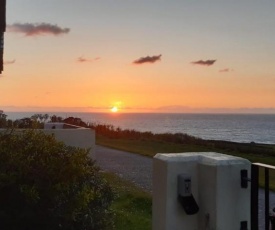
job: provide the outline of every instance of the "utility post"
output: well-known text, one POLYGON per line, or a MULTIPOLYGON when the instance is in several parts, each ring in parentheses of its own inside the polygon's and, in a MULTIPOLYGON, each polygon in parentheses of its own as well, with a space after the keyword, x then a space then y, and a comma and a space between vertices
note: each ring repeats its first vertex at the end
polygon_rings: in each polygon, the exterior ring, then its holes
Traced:
POLYGON ((3 66, 4 62, 3 60, 4 48, 4 33, 6 29, 6 0, 0 0, 0 74, 1 74, 3 70, 3 66))

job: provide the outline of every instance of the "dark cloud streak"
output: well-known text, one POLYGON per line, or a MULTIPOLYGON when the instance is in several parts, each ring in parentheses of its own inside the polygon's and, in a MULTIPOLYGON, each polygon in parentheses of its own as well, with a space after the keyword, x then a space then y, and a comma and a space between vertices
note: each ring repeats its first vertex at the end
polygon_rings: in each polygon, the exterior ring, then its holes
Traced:
POLYGON ((159 61, 161 60, 161 56, 163 55, 158 55, 156 56, 152 56, 142 57, 134 61, 133 60, 133 64, 137 64, 140 65, 138 64, 151 63, 156 63, 154 62, 159 61))
POLYGON ((197 61, 191 62, 192 64, 197 65, 211 66, 212 65, 217 61, 215 60, 204 60, 206 61, 202 60, 197 61))
POLYGON ((7 25, 7 30, 8 32, 21 33, 25 34, 27 36, 47 35, 54 35, 56 36, 69 33, 71 29, 67 28, 62 28, 57 25, 55 25, 47 23, 15 23, 11 25, 7 25))
POLYGON ((85 58, 82 56, 78 58, 77 57, 77 62, 81 63, 88 62, 92 62, 100 60, 100 57, 97 57, 93 59, 89 59, 85 58))

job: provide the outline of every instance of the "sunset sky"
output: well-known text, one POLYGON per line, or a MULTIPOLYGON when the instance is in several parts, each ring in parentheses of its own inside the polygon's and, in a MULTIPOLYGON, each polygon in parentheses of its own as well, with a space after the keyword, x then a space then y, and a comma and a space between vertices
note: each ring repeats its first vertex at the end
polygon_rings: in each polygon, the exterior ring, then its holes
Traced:
POLYGON ((4 71, 0 78, 0 109, 7 111, 55 111, 108 112, 115 106, 122 112, 254 112, 275 113, 275 1, 268 0, 229 0, 99 0, 7 0, 7 30, 5 34, 4 71))

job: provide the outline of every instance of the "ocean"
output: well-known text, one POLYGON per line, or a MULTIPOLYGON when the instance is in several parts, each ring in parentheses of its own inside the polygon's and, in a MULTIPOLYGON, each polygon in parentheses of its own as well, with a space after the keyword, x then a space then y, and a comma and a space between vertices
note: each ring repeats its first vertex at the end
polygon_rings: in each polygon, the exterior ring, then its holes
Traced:
MULTIPOLYGON (((252 142, 270 144, 275 144, 275 114, 173 114, 139 113, 73 113, 55 112, 53 113, 48 113, 50 116, 55 114, 64 118, 72 116, 81 118, 83 121, 91 123, 108 124, 125 129, 133 129, 139 131, 149 131, 155 133, 185 133, 197 137, 210 140, 222 140, 248 143, 252 142)), ((25 117, 29 117, 36 112, 5 112, 8 116, 8 118, 13 120, 25 117)))

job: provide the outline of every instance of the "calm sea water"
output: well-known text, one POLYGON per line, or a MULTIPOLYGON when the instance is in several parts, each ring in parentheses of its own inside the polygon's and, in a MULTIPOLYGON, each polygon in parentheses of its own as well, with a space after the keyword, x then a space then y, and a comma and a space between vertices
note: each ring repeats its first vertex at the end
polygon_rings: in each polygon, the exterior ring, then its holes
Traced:
MULTIPOLYGON (((114 114, 92 113, 56 113, 48 113, 50 116, 54 114, 65 118, 71 116, 78 117, 87 122, 105 124, 110 124, 123 129, 134 129, 140 131, 150 131, 154 133, 163 133, 167 132, 172 133, 176 133, 180 132, 205 139, 234 141, 237 142, 252 142, 271 144, 275 144, 275 114, 208 114, 147 114, 126 114, 118 113, 114 114)), ((6 112, 9 119, 16 119, 25 117, 29 117, 35 113, 24 113, 6 112)))

